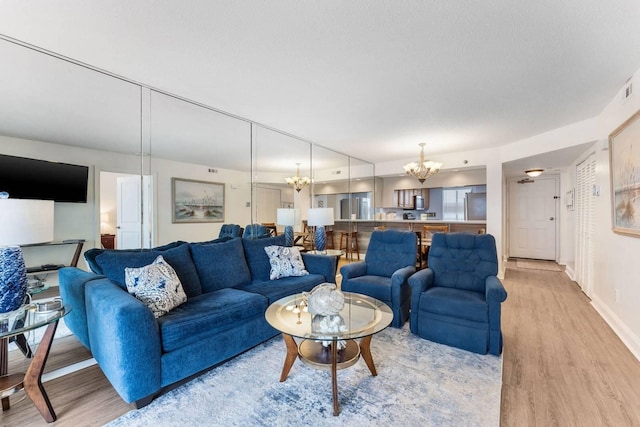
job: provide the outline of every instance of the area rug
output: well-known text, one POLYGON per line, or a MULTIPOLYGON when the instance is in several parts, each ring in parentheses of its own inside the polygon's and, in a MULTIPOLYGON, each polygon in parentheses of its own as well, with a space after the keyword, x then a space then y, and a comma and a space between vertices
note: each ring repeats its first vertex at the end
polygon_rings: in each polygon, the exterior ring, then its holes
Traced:
POLYGON ((286 351, 283 339, 279 336, 214 369, 208 373, 158 398, 141 410, 133 410, 112 422, 107 426, 178 426, 182 425, 221 426, 373 426, 394 425, 417 426, 498 426, 500 413, 502 358, 490 355, 480 355, 427 341, 410 334, 407 324, 403 329, 388 328, 373 337, 371 347, 378 374, 374 378, 362 360, 349 368, 338 371, 338 389, 341 412, 338 417, 333 416, 330 372, 313 368, 297 360, 285 382, 280 383, 279 378, 286 351))
POLYGON ((516 264, 517 268, 530 269, 542 270, 555 271, 563 271, 562 267, 553 261, 521 259, 517 259, 516 264))

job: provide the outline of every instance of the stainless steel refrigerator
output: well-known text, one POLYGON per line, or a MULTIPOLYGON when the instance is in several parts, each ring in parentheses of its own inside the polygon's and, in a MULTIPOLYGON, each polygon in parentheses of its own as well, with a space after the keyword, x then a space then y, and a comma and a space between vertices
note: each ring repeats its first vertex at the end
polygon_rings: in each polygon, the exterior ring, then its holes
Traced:
POLYGON ((350 199, 344 199, 340 200, 340 219, 350 219, 352 214, 356 214, 356 219, 370 219, 371 213, 370 205, 372 199, 368 198, 355 197, 350 199))
POLYGON ((486 193, 466 193, 465 198, 465 202, 464 206, 465 210, 465 220, 486 220, 486 193))

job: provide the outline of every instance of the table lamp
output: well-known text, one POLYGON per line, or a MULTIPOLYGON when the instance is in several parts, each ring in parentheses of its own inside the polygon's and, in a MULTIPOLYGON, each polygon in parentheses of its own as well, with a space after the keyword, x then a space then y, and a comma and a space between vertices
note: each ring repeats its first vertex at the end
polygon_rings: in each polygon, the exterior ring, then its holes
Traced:
POLYGON ((7 313, 19 309, 22 305, 26 296, 28 283, 23 255, 19 245, 23 245, 48 242, 53 240, 54 211, 54 201, 11 199, 6 199, 0 199, 0 313, 7 313))
POLYGON ((316 250, 321 251, 325 251, 326 244, 325 225, 334 225, 334 213, 333 208, 312 208, 308 210, 308 226, 315 226, 315 238, 316 250))
POLYGON ((294 240, 294 231, 293 226, 300 222, 300 216, 299 209, 293 209, 281 208, 277 209, 277 213, 276 224, 284 226, 285 244, 287 246, 293 246, 294 240))

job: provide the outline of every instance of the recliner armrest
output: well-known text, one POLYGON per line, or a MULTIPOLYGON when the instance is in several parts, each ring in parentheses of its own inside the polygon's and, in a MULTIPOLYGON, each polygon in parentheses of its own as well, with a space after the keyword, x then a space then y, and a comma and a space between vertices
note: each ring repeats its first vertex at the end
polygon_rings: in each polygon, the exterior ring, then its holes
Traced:
POLYGON ((341 267, 340 272, 342 276, 342 281, 344 282, 352 278, 363 276, 366 274, 366 263, 363 261, 347 264, 341 267))
POLYGON ((412 296, 421 293, 425 291, 433 285, 434 274, 433 270, 429 268, 425 268, 413 274, 409 277, 408 282, 412 289, 412 296))
POLYGON ((401 285, 407 281, 411 275, 415 273, 415 266, 408 266, 402 268, 395 271, 391 277, 392 281, 392 286, 397 286, 401 285))
POLYGON ((485 281, 486 285, 485 290, 485 298, 488 303, 490 301, 501 302, 505 301, 507 297, 507 293, 503 285, 499 279, 495 276, 488 276, 485 281))

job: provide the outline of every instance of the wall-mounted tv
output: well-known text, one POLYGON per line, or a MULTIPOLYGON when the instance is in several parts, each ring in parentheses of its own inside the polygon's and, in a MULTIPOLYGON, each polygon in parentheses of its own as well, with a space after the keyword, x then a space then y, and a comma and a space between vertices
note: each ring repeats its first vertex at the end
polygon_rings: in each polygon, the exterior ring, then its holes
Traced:
POLYGON ((89 168, 84 166, 46 161, 0 154, 0 191, 7 191, 11 198, 26 199, 53 200, 57 202, 87 203, 88 176, 89 168))

